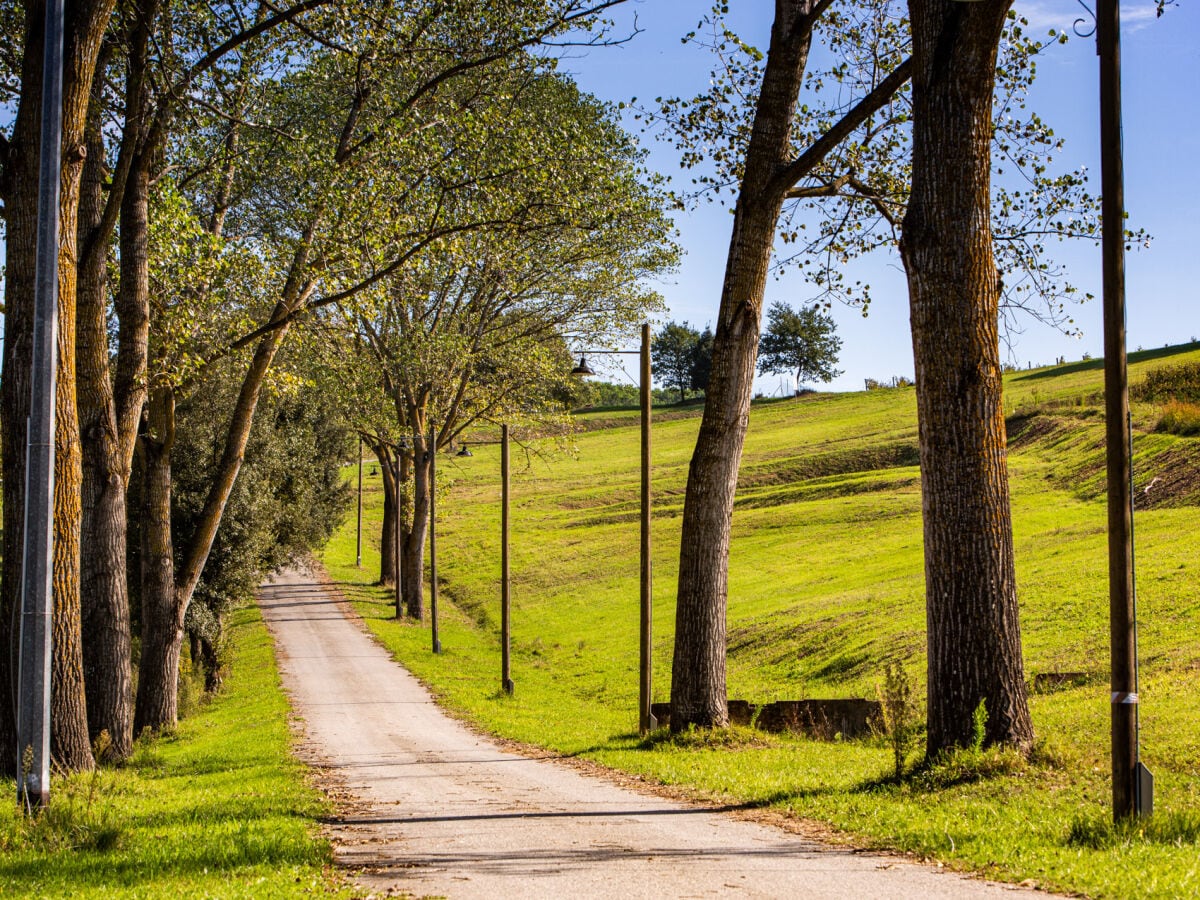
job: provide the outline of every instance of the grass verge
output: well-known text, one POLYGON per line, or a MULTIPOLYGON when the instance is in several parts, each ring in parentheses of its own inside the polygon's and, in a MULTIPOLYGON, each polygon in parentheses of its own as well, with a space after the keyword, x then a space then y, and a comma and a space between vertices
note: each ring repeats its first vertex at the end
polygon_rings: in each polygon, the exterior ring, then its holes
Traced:
MULTIPOLYGON (((52 781, 52 806, 32 823, 21 818, 12 802, 0 805, 0 896, 161 898, 172 896, 236 898, 351 896, 332 869, 330 847, 317 833, 316 819, 330 811, 326 802, 306 780, 305 768, 291 757, 287 702, 280 688, 270 640, 256 607, 231 614, 230 629, 234 650, 231 673, 222 692, 168 736, 138 742, 134 757, 124 766, 52 781)), ((15 785, 0 781, 4 796, 15 797, 15 785)))
MULTIPOLYGON (((1083 673, 1029 699, 1039 742, 1032 761, 990 750, 969 750, 922 768, 910 754, 904 778, 895 778, 894 748, 884 739, 824 743, 784 735, 641 740, 636 736, 637 654, 637 431, 634 417, 606 414, 603 426, 579 434, 577 456, 548 463, 537 458, 513 476, 513 697, 499 691, 498 615, 498 461, 493 447, 438 467, 450 483, 439 528, 443 655, 432 656, 428 626, 393 621, 390 596, 370 584, 378 570, 380 479, 367 477, 363 569, 356 568, 353 519, 324 551, 325 565, 375 634, 456 713, 503 737, 590 759, 678 791, 822 823, 857 845, 894 849, 994 878, 1102 897, 1175 897, 1200 895, 1200 859, 1193 812, 1200 806, 1200 585, 1195 576, 1194 535, 1199 527, 1192 439, 1155 435, 1150 407, 1137 406, 1138 548, 1143 759, 1155 773, 1157 818, 1130 829, 1106 829, 1109 800, 1105 506, 1096 484, 1103 471, 1100 363, 1089 361, 1008 376, 1005 403, 1039 426, 1009 454, 1026 673, 1083 673), (1170 503, 1149 504, 1163 483, 1176 484, 1170 503)), ((919 474, 903 450, 917 441, 914 393, 902 389, 804 398, 754 407, 733 526, 728 615, 729 696, 757 701, 875 695, 889 666, 903 665, 923 709, 925 649, 919 474)), ((655 701, 667 700, 682 496, 697 420, 663 417, 654 430, 655 701)), ((1195 345, 1134 356, 1136 378, 1161 359, 1195 360, 1195 345)))

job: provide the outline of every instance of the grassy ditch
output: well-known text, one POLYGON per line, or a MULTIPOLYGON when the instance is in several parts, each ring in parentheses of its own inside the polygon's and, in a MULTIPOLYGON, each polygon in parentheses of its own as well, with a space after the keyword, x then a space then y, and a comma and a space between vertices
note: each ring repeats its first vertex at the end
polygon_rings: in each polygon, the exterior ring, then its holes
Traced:
MULTIPOLYGON (((1100 364, 1092 361, 1009 375, 1005 405, 1028 434, 1011 448, 1010 467, 1026 672, 1050 677, 1030 699, 1039 743, 1031 761, 978 747, 923 767, 916 744, 907 752, 904 777, 895 777, 894 747, 884 736, 831 743, 753 732, 642 741, 636 736, 638 563, 637 507, 638 437, 636 418, 605 413, 605 427, 580 433, 575 456, 548 460, 515 452, 512 519, 514 697, 500 692, 498 453, 478 446, 474 458, 438 464, 447 481, 439 531, 443 656, 430 654, 428 624, 395 623, 389 598, 371 584, 378 571, 380 480, 367 475, 364 569, 355 568, 353 517, 324 552, 326 566, 375 633, 457 713, 502 736, 585 757, 681 791, 820 822, 855 844, 896 849, 994 878, 1105 897, 1175 897, 1200 893, 1200 858, 1195 813, 1200 801, 1200 596, 1193 537, 1200 525, 1194 482, 1197 439, 1154 431, 1160 412, 1149 402, 1134 405, 1136 486, 1143 496, 1137 516, 1143 758, 1157 776, 1156 818, 1133 829, 1109 828, 1107 585, 1100 364)), ((902 669, 920 711, 924 693, 924 602, 919 475, 909 450, 916 442, 915 398, 911 387, 840 395, 816 395, 754 407, 734 521, 729 594, 729 695, 753 701, 878 695, 890 670, 902 669)), ((694 417, 657 422, 654 434, 655 701, 668 700, 681 494, 698 422, 694 417)), ((1195 362, 1200 352, 1192 347, 1133 356, 1131 382, 1158 365, 1195 362)))
MULTIPOLYGON (((32 823, 18 816, 14 803, 0 804, 0 896, 61 897, 253 897, 350 896, 332 872, 330 847, 317 833, 315 819, 329 811, 321 795, 306 782, 304 768, 291 757, 286 702, 279 686, 270 640, 255 607, 230 614, 230 633, 235 648, 229 677, 222 692, 181 724, 173 735, 139 741, 134 757, 124 766, 52 781, 52 806, 32 823)), ((15 785, 0 781, 0 792, 15 798, 15 785)))

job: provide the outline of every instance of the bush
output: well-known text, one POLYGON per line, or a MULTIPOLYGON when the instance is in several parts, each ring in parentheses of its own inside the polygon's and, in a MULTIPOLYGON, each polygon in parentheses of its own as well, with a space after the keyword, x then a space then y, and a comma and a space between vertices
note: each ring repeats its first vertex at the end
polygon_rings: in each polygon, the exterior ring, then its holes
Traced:
POLYGON ((1131 392, 1135 400, 1156 402, 1183 401, 1192 404, 1200 403, 1200 361, 1170 366, 1162 366, 1150 370, 1143 381, 1132 387, 1131 392))
POLYGON ((1157 431, 1187 436, 1200 435, 1200 404, 1175 400, 1171 400, 1165 405, 1162 414, 1156 427, 1157 431))

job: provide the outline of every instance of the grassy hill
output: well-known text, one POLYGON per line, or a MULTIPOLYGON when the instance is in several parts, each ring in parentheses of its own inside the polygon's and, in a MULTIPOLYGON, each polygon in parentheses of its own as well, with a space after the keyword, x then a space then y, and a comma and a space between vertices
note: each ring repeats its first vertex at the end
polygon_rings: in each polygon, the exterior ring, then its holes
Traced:
MULTIPOLYGON (((636 410, 583 416, 573 455, 536 442, 514 452, 512 537, 514 698, 499 693, 499 463, 495 446, 478 446, 474 458, 440 462, 446 482, 439 533, 443 656, 429 654, 428 625, 391 623, 385 596, 370 584, 378 572, 380 479, 368 477, 364 570, 355 569, 352 518, 326 552, 326 564, 382 639, 455 710, 503 736, 585 756, 656 782, 827 823, 861 843, 895 848, 1005 878, 1108 896, 1174 896, 1199 891, 1200 727, 1200 593, 1194 535, 1200 523, 1200 439, 1156 432, 1161 406, 1142 402, 1134 407, 1137 568, 1141 637, 1143 758, 1157 776, 1156 825, 1128 834, 1108 830, 1108 618, 1101 360, 1010 373, 1006 379, 1015 536, 1026 673, 1091 672, 1092 682, 1031 697, 1039 750, 1029 766, 1003 754, 975 754, 897 781, 889 778, 891 755, 882 739, 828 743, 739 732, 725 738, 640 742, 636 736, 638 571, 638 431, 636 410)), ((902 664, 919 694, 925 681, 923 567, 915 397, 912 387, 847 394, 821 394, 754 405, 739 482, 729 586, 729 695, 755 701, 875 695, 889 661, 902 664)), ((662 409, 654 429, 655 701, 668 699, 680 514, 700 409, 662 409)), ((1200 362, 1200 344, 1132 355, 1131 384, 1162 365, 1200 362)))

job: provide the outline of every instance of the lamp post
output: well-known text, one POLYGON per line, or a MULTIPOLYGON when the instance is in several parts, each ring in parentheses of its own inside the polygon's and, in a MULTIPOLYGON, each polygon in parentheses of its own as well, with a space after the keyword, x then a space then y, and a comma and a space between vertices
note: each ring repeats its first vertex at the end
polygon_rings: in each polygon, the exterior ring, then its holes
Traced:
POLYGON ((403 491, 402 476, 403 469, 402 462, 402 457, 408 448, 406 439, 401 439, 395 446, 396 457, 394 475, 395 494, 394 515, 394 528, 393 532, 395 569, 395 619, 399 620, 403 618, 403 571, 402 540, 403 508, 401 500, 403 491))
POLYGON ((1104 333, 1110 630, 1111 650, 1111 741, 1113 814, 1116 821, 1153 812, 1153 778, 1139 758, 1138 671, 1133 525, 1132 438, 1128 396, 1124 259, 1124 217, 1119 0, 1097 0, 1093 31, 1079 31, 1084 19, 1074 21, 1075 32, 1082 37, 1096 36, 1099 71, 1102 220, 1102 280, 1104 333))
MULTIPOLYGON (((603 350, 581 351, 617 355, 636 355, 640 357, 639 384, 641 445, 640 552, 639 731, 643 736, 657 727, 657 722, 651 711, 652 691, 652 620, 651 489, 650 475, 651 449, 651 376, 650 325, 644 322, 641 328, 641 348, 637 351, 609 351, 603 350)), ((585 355, 581 355, 580 364, 572 370, 572 375, 585 377, 596 374, 587 364, 585 355)))
MULTIPOLYGON (((509 544, 510 478, 509 449, 509 426, 502 423, 500 440, 501 454, 501 686, 504 693, 511 696, 514 692, 514 685, 511 675, 510 636, 510 577, 509 544)), ((455 456, 468 459, 474 455, 465 443, 455 456)), ((473 441, 476 445, 493 444, 497 441, 473 441)))
POLYGON ((501 427, 501 467, 502 489, 501 540, 501 620, 502 688, 505 693, 511 696, 514 692, 514 685, 511 676, 510 653, 510 570, 509 547, 510 490, 509 427, 504 423, 501 427))
POLYGON ((429 463, 429 489, 430 493, 429 514, 429 524, 431 603, 430 601, 432 653, 441 654, 441 646, 439 636, 438 611, 437 549, 436 542, 436 497, 437 493, 436 476, 436 431, 430 424, 427 448, 429 463))
POLYGON ((1128 395, 1124 263, 1124 219, 1119 0, 1099 0, 1096 11, 1097 52, 1100 58, 1100 94, 1103 304, 1104 322, 1111 672, 1112 792, 1115 821, 1152 813, 1154 780, 1139 758, 1138 669, 1134 558, 1131 424, 1128 395))
POLYGON ((362 524, 363 502, 363 440, 360 435, 358 446, 357 498, 356 546, 356 567, 362 569, 362 524))
POLYGON ((59 223, 61 155, 63 35, 63 0, 52 0, 45 5, 34 315, 31 354, 31 399, 27 430, 25 509, 17 697, 17 796, 26 812, 50 804, 50 731, 52 628, 52 560, 55 428, 59 223))

